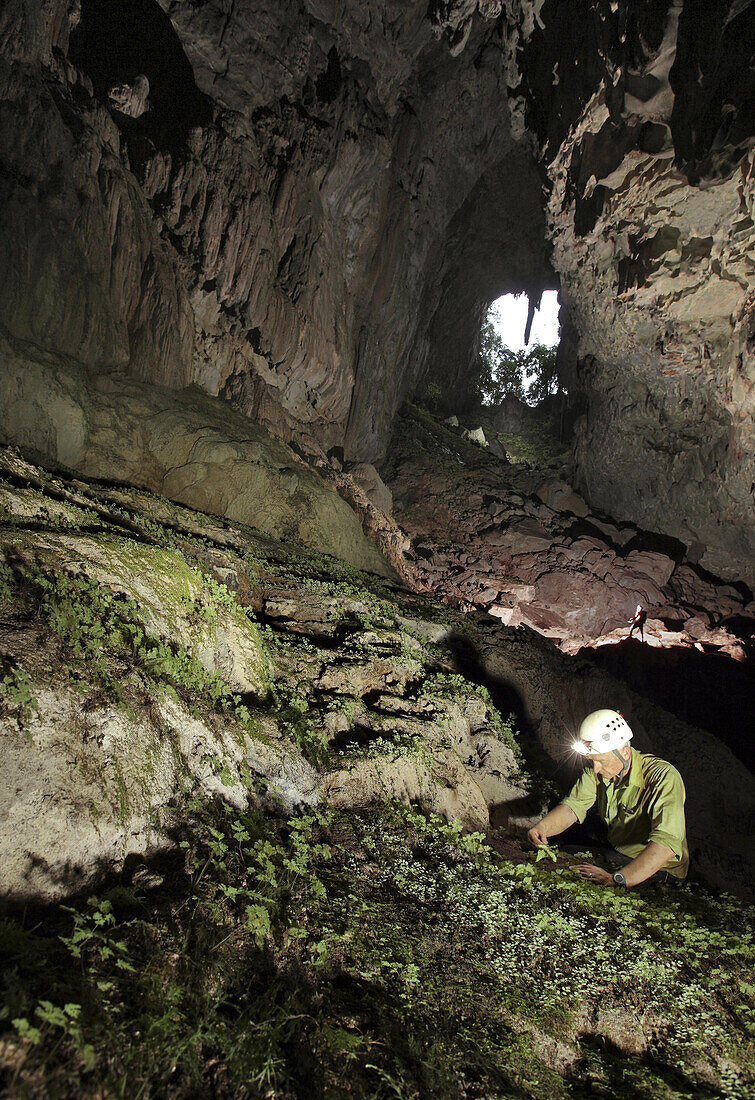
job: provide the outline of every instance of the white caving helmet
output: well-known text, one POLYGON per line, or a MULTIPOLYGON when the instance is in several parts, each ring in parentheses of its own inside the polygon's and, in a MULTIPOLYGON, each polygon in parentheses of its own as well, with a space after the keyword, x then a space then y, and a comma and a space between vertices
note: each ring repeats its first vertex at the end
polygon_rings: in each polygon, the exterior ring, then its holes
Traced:
POLYGON ((609 709, 601 709, 591 713, 582 721, 574 747, 577 752, 587 757, 618 750, 632 739, 632 730, 620 713, 609 709))

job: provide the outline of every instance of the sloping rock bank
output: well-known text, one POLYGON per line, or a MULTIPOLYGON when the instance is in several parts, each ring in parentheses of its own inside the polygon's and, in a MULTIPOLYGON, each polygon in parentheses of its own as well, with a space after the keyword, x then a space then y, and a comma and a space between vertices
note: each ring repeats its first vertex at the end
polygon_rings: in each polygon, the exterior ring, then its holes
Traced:
POLYGON ((0 441, 15 443, 90 476, 129 482, 201 510, 240 521, 281 538, 292 538, 364 569, 391 576, 391 568, 362 531, 359 519, 334 488, 287 446, 219 400, 191 391, 177 392, 118 374, 97 375, 87 372, 77 362, 9 339, 0 331, 0 384, 4 395, 0 408, 0 441))
POLYGON ((0 489, 2 532, 0 637, 3 789, 0 819, 4 890, 19 898, 67 895, 133 854, 168 844, 172 806, 190 791, 243 804, 250 798, 284 812, 325 801, 346 808, 394 795, 476 828, 488 828, 490 804, 507 820, 506 803, 525 800, 528 788, 512 734, 484 693, 458 675, 452 657, 433 651, 451 628, 421 621, 408 594, 370 591, 377 582, 333 560, 266 539, 256 531, 189 511, 139 491, 55 478, 4 451, 0 489))
POLYGON ((745 660, 755 618, 755 605, 748 585, 724 583, 699 568, 680 542, 643 532, 635 524, 592 511, 556 469, 539 471, 525 464, 512 465, 468 441, 424 412, 408 407, 398 423, 384 475, 393 493, 395 517, 411 537, 413 561, 418 577, 439 594, 457 603, 482 607, 508 625, 526 624, 553 639, 567 652, 626 636, 637 603, 648 611, 646 631, 650 644, 691 646, 745 660))
POLYGON ((510 629, 486 615, 465 615, 441 608, 387 582, 290 543, 281 543, 236 523, 204 515, 139 490, 55 476, 6 451, 2 461, 0 608, 2 791, 0 842, 7 891, 21 899, 67 895, 132 857, 171 847, 175 816, 189 795, 204 801, 218 794, 240 806, 249 802, 287 814, 308 806, 364 807, 394 797, 481 831, 498 824, 515 833, 540 812, 547 795, 537 775, 550 774, 562 790, 574 779, 574 765, 563 765, 577 723, 586 712, 604 704, 620 708, 635 729, 638 745, 676 762, 688 783, 689 840, 698 869, 711 883, 746 894, 751 887, 753 785, 724 744, 654 706, 591 666, 560 653, 551 642, 526 628, 510 629))

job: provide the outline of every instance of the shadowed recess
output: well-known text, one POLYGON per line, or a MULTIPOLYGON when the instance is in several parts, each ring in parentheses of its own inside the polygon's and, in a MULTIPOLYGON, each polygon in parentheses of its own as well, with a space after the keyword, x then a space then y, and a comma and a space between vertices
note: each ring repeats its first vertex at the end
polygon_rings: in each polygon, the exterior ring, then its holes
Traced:
POLYGON ((211 104, 197 88, 192 70, 169 19, 154 0, 82 0, 81 23, 71 32, 70 57, 90 78, 98 99, 107 104, 110 90, 122 84, 132 85, 138 76, 145 75, 149 83, 149 110, 136 121, 115 112, 118 120, 127 130, 144 136, 160 148, 178 148, 183 144, 189 131, 210 121, 212 113, 211 104))

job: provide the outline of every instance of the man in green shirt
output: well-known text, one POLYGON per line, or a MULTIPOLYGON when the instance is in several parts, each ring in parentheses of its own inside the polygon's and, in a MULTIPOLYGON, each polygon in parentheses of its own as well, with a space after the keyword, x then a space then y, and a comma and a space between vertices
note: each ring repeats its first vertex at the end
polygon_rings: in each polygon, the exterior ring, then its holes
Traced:
POLYGON ((613 710, 600 710, 588 715, 581 725, 575 750, 590 760, 567 797, 529 830, 528 837, 537 848, 547 843, 549 837, 559 835, 576 822, 583 822, 588 810, 594 807, 607 826, 609 843, 622 867, 613 874, 590 863, 578 864, 574 869, 585 878, 603 885, 633 887, 642 883, 680 881, 686 877, 689 865, 684 813, 685 791, 681 776, 671 764, 631 748, 632 731, 621 715, 613 710))

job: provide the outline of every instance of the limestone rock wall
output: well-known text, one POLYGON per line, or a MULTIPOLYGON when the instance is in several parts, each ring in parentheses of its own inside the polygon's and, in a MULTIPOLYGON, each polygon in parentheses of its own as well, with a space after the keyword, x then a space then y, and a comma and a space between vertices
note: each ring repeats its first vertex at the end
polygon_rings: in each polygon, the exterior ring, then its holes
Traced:
POLYGON ((586 395, 588 411, 579 428, 576 455, 581 487, 592 504, 682 539, 704 567, 731 579, 739 578, 755 552, 753 432, 755 405, 753 217, 753 74, 750 60, 755 44, 755 17, 749 3, 702 4, 692 0, 645 4, 560 4, 546 0, 521 62, 532 127, 536 128, 551 187, 547 216, 564 303, 580 339, 568 382, 586 395), (583 33, 576 58, 569 31, 580 17, 583 33))
POLYGON ((462 376, 474 330, 453 323, 493 291, 491 281, 539 282, 547 265, 538 185, 521 117, 512 131, 504 87, 511 51, 496 2, 423 6, 376 3, 347 7, 319 0, 293 0, 275 4, 134 0, 122 5, 105 0, 13 0, 0 17, 0 146, 2 153, 0 244, 10 276, 0 291, 0 322, 13 335, 78 359, 96 372, 116 370, 176 388, 192 384, 233 401, 244 413, 312 450, 343 444, 352 459, 372 461, 382 457, 395 409, 429 364, 431 323, 444 294, 443 316, 465 335, 432 370, 462 376), (533 194, 525 220, 519 208, 499 239, 487 237, 471 297, 455 309, 452 292, 470 217, 480 226, 510 195, 533 194))
POLYGON ((398 404, 416 387, 434 385, 450 405, 464 405, 475 360, 475 334, 487 302, 505 290, 539 291, 560 282, 570 346, 560 357, 565 379, 588 400, 576 447, 580 486, 590 503, 681 538, 704 567, 733 579, 755 551, 752 514, 753 314, 752 5, 738 0, 711 6, 702 0, 448 0, 427 6, 383 0, 344 5, 331 0, 285 0, 281 3, 169 0, 8 0, 0 14, 0 323, 11 336, 76 360, 93 373, 119 372, 177 390, 194 384, 313 453, 341 446, 349 460, 381 463, 398 404))
POLYGON ((214 515, 236 520, 266 533, 330 553, 355 566, 391 577, 394 572, 364 532, 359 518, 330 481, 324 479, 285 444, 220 401, 192 391, 177 392, 119 375, 90 375, 74 360, 36 353, 25 344, 7 342, 0 333, 0 440, 10 441, 85 474, 138 485, 214 515))
POLYGON ((2 167, 0 187, 0 248, 4 274, 0 296, 0 323, 14 335, 58 353, 71 355, 93 370, 127 370, 136 377, 152 377, 174 387, 188 384, 194 335, 192 314, 174 252, 156 231, 152 212, 130 167, 118 127, 109 113, 93 100, 91 82, 66 60, 70 32, 81 16, 79 3, 7 4, 0 13, 0 137, 2 167))

